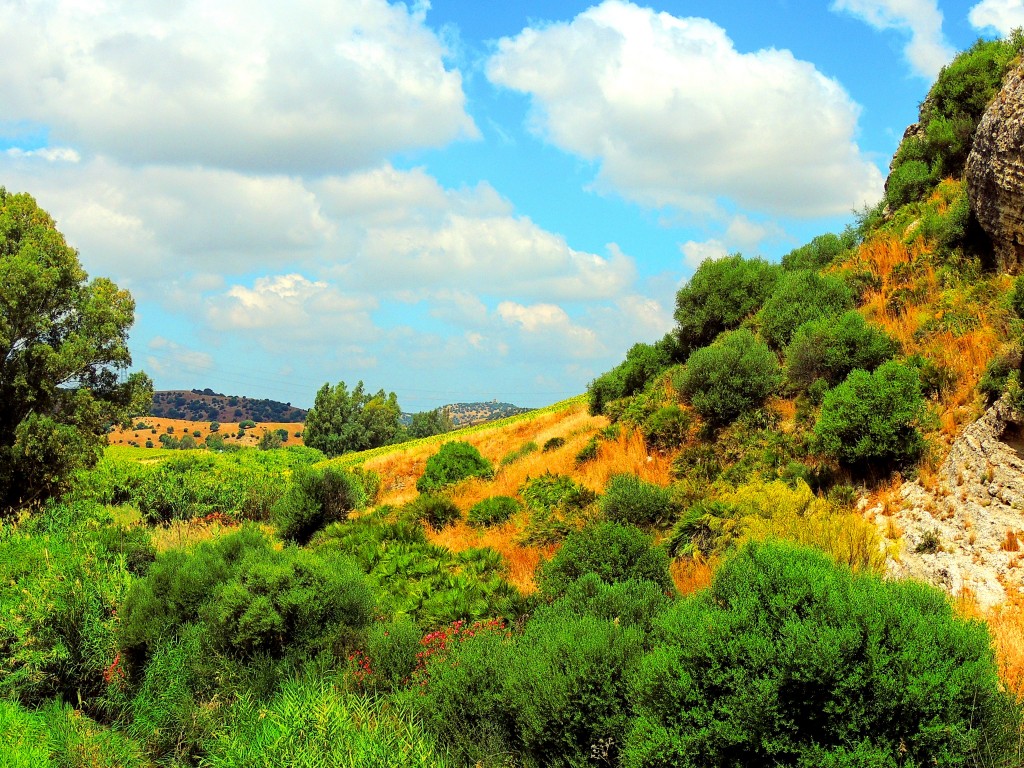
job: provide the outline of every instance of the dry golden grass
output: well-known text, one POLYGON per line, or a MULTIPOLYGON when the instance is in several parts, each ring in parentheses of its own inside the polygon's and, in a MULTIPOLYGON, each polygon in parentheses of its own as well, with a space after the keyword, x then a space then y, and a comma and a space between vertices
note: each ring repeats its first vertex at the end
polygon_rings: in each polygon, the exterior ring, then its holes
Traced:
MULTIPOLYGON (((167 434, 167 427, 173 427, 173 436, 179 439, 187 434, 193 436, 199 446, 203 445, 210 432, 210 422, 162 418, 146 416, 135 419, 134 423, 144 422, 151 425, 151 429, 117 428, 107 435, 109 445, 128 445, 131 440, 140 447, 144 447, 147 439, 152 441, 154 448, 161 448, 160 435, 167 434), (201 434, 197 437, 193 434, 197 431, 201 434)), ((283 422, 259 422, 255 428, 249 428, 243 438, 236 437, 240 422, 227 423, 222 421, 218 434, 223 435, 229 444, 235 444, 241 446, 255 447, 265 433, 285 429, 290 435, 284 446, 303 445, 303 437, 295 437, 295 433, 301 433, 304 427, 303 423, 283 422)))
MULTIPOLYGON (((548 472, 567 475, 596 492, 602 492, 613 474, 628 473, 665 486, 670 480, 671 459, 657 453, 649 454, 640 434, 623 430, 616 439, 600 441, 598 460, 577 466, 575 457, 588 441, 609 423, 606 418, 591 416, 582 402, 556 412, 548 412, 507 425, 478 431, 462 437, 453 437, 473 444, 497 468, 492 480, 474 479, 462 483, 453 489, 451 496, 464 514, 476 503, 492 496, 519 497, 519 491, 527 480, 548 472), (501 459, 530 442, 535 443, 539 449, 501 467, 501 459), (541 446, 552 437, 564 438, 564 446, 544 453, 541 446)), ((518 543, 526 523, 524 515, 504 525, 481 531, 468 526, 465 522, 429 534, 431 541, 457 551, 472 547, 489 546, 501 553, 507 564, 510 581, 526 593, 535 590, 533 575, 539 560, 552 554, 554 547, 527 547, 518 543)), ((402 505, 418 496, 414 485, 425 469, 426 460, 439 449, 438 442, 394 451, 368 460, 364 467, 381 475, 382 489, 378 504, 402 505)))
POLYGON ((709 586, 718 565, 717 561, 700 562, 689 558, 681 558, 673 561, 670 566, 670 572, 674 583, 680 594, 685 596, 705 588, 709 586))
POLYGON ((955 600, 959 613, 965 617, 984 620, 987 624, 1003 684, 1024 702, 1024 595, 1015 591, 1011 593, 1009 599, 1004 603, 985 610, 980 608, 973 594, 967 589, 955 600))

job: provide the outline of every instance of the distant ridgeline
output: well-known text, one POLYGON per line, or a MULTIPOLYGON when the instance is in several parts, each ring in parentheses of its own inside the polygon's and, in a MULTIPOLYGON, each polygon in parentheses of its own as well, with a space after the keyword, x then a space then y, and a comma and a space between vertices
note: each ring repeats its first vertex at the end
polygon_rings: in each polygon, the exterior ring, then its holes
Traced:
MULTIPOLYGON (((493 421, 515 415, 528 412, 533 409, 517 406, 510 403, 491 401, 487 402, 457 403, 446 405, 441 408, 447 411, 455 428, 493 421)), ((401 422, 406 426, 411 422, 412 414, 402 413, 401 422)))
POLYGON ((191 390, 159 391, 154 393, 150 414, 155 417, 201 421, 216 421, 232 423, 247 420, 259 422, 290 422, 301 423, 305 421, 307 411, 282 402, 266 399, 258 399, 217 393, 208 388, 201 390, 195 389, 191 390))

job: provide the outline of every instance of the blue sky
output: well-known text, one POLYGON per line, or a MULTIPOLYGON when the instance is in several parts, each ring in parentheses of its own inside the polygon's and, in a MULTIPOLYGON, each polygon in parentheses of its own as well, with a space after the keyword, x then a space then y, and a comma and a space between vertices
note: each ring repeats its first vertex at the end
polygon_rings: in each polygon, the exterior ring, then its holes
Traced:
POLYGON ((938 70, 957 50, 1024 24, 1024 0, 905 0, 578 2, 557 0, 487 3, 452 0, 398 4, 378 0, 278 3, 43 0, 0 3, 0 104, 0 184, 32 194, 54 217, 92 275, 109 276, 137 298, 131 345, 136 365, 151 374, 158 389, 203 387, 308 406, 322 383, 343 381, 396 391, 405 410, 421 410, 456 401, 499 399, 536 407, 581 392, 592 378, 618 362, 633 342, 655 340, 671 328, 674 294, 702 260, 735 251, 776 259, 821 232, 841 230, 865 204, 877 201, 889 159, 938 70))

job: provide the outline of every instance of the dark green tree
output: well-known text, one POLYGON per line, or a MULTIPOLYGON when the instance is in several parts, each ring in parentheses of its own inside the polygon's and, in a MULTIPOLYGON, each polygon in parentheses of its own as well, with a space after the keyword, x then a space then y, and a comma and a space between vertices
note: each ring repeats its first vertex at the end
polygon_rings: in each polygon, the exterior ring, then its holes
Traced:
POLYGON ((405 431, 410 439, 422 438, 449 432, 454 429, 454 424, 446 408, 438 408, 433 410, 420 412, 412 414, 411 422, 405 431))
POLYGON ((691 355, 677 381, 683 396, 690 401, 694 409, 712 426, 720 426, 730 423, 747 410, 758 407, 777 389, 782 380, 781 370, 774 353, 748 330, 742 329, 723 334, 714 344, 696 351, 691 355))
POLYGON ((388 444, 399 434, 401 410, 394 392, 388 394, 381 390, 375 394, 367 393, 361 380, 350 393, 344 381, 333 387, 327 383, 318 391, 313 408, 308 412, 304 429, 304 441, 306 445, 320 450, 329 456, 336 456, 347 452, 370 449, 388 444))
POLYGON ((852 310, 834 319, 820 319, 803 324, 796 331, 786 353, 787 378, 794 387, 806 389, 821 377, 831 386, 837 385, 854 369, 872 371, 899 351, 899 345, 881 329, 868 324, 859 312, 852 310))
POLYGON ((853 308, 854 298, 850 289, 841 279, 827 275, 821 275, 812 270, 795 270, 784 275, 759 313, 762 335, 775 349, 781 349, 788 345, 798 327, 808 321, 835 316, 853 308))
POLYGON ((126 339, 134 318, 134 300, 107 278, 88 280, 75 250, 68 245, 52 219, 28 194, 13 194, 0 187, 0 514, 38 503, 65 490, 74 471, 94 465, 101 454, 107 428, 112 423, 129 423, 131 416, 146 413, 152 394, 151 380, 143 373, 125 375, 132 363, 126 339))
POLYGON ((871 374, 861 370, 854 370, 843 383, 825 394, 815 432, 820 449, 825 453, 852 467, 867 468, 873 465, 893 466, 916 459, 923 447, 923 439, 917 427, 925 408, 918 371, 912 367, 890 360, 871 374))
POLYGON ((674 339, 669 335, 654 344, 638 343, 629 349, 625 360, 613 369, 600 376, 588 385, 589 410, 592 415, 597 415, 603 412, 604 406, 611 401, 633 395, 642 390, 647 384, 671 365, 676 352, 674 339))
POLYGON ((679 348, 679 359, 683 359, 694 350, 709 344, 721 333, 738 327, 743 320, 757 312, 772 293, 781 271, 779 267, 758 258, 746 259, 739 253, 721 259, 704 261, 687 283, 677 294, 675 315, 679 348))

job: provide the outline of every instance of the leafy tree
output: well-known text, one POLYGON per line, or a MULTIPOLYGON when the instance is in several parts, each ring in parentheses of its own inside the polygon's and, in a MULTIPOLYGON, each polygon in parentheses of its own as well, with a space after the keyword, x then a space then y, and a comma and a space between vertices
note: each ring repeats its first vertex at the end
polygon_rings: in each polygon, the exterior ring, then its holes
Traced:
POLYGON ((633 395, 640 391, 653 379, 672 364, 675 347, 672 337, 668 336, 655 344, 639 343, 630 348, 624 361, 614 368, 594 380, 588 387, 589 408, 591 415, 597 415, 603 412, 605 405, 611 401, 633 395))
POLYGON ((800 326, 796 331, 786 353, 787 378, 792 385, 805 390, 821 377, 831 386, 838 384, 854 369, 873 370, 898 352, 898 344, 881 329, 868 325, 860 313, 852 310, 833 320, 814 320, 800 326))
POLYGON ((635 716, 623 746, 622 767, 659 766, 827 766, 891 768, 931 765, 956 766, 1002 764, 1002 751, 1016 744, 1016 728, 1006 726, 1013 704, 1001 687, 984 623, 958 619, 947 597, 939 589, 911 580, 886 580, 838 566, 824 553, 779 542, 748 545, 718 570, 710 590, 674 604, 658 619, 651 650, 635 669, 630 687, 635 716))
POLYGON ((130 416, 146 413, 153 385, 143 372, 123 377, 132 362, 126 338, 134 316, 134 300, 106 277, 88 281, 75 250, 68 245, 51 218, 28 194, 12 194, 0 186, 0 350, 0 499, 0 515, 64 492, 74 471, 94 465, 100 456, 109 423, 130 423, 130 416))
POLYGON ((782 267, 787 270, 808 269, 819 270, 831 264, 839 255, 855 246, 857 242, 857 236, 855 231, 849 227, 840 235, 829 233, 815 237, 811 242, 792 251, 782 257, 782 267))
POLYGON ((361 380, 350 393, 344 381, 333 387, 326 382, 316 395, 314 406, 307 414, 304 430, 304 441, 306 445, 319 449, 329 456, 336 456, 348 452, 376 448, 390 443, 399 432, 401 411, 395 393, 386 394, 382 389, 375 394, 367 393, 361 380))
POLYGON ((704 261, 684 287, 677 293, 675 315, 680 359, 701 347, 708 345, 721 333, 738 327, 743 320, 757 312, 772 293, 780 273, 779 267, 758 258, 746 259, 739 253, 721 259, 704 261))
POLYGON ((910 462, 918 456, 923 446, 923 439, 916 425, 925 411, 917 369, 890 360, 870 374, 862 370, 854 370, 843 383, 825 394, 815 432, 820 449, 847 465, 864 468, 876 463, 887 465, 910 462))
POLYGON ((759 406, 781 383, 781 370, 774 353, 748 330, 741 329, 723 334, 714 344, 696 351, 689 358, 677 381, 683 396, 690 400, 695 410, 712 426, 721 426, 729 423, 746 411, 759 406))
POLYGON ((425 411, 412 414, 411 422, 406 429, 407 436, 411 439, 427 437, 452 431, 455 427, 447 408, 438 408, 431 411, 425 411))
POLYGON ((436 491, 471 477, 490 477, 493 473, 493 464, 483 457, 475 446, 465 442, 454 441, 443 444, 438 452, 427 460, 424 473, 416 482, 416 489, 422 493, 436 491))
POLYGON ((853 307, 854 299, 850 288, 840 279, 826 275, 821 275, 812 270, 797 270, 784 275, 759 313, 762 335, 774 348, 781 349, 787 345, 798 327, 808 321, 838 315, 853 307))

